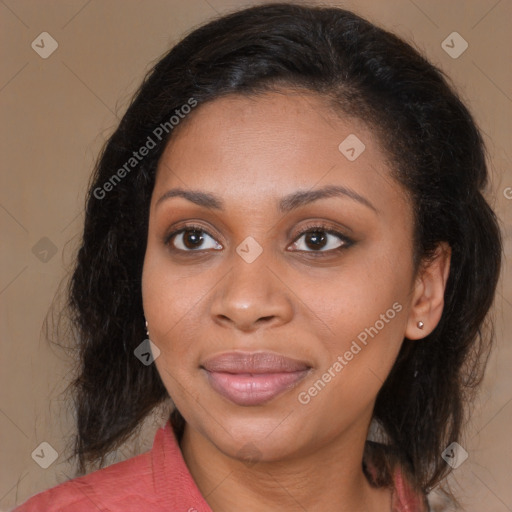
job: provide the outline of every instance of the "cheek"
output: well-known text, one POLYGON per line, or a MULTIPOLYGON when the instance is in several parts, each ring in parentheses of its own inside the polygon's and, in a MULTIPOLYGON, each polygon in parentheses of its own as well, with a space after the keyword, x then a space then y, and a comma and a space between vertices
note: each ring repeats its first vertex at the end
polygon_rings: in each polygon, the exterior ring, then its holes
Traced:
POLYGON ((159 263, 148 254, 144 267, 142 287, 144 310, 149 327, 150 339, 160 349, 160 355, 155 361, 156 368, 170 396, 181 403, 186 403, 194 393, 194 386, 189 383, 190 376, 197 364, 194 354, 190 349, 190 339, 200 337, 199 326, 190 318, 195 312, 200 295, 194 289, 187 285, 187 281, 176 277, 175 273, 169 270, 168 265, 159 263))
POLYGON ((338 336, 331 336, 324 346, 326 352, 322 366, 318 368, 314 380, 300 389, 297 398, 298 402, 309 409, 310 416, 315 416, 333 424, 334 431, 347 418, 361 417, 364 411, 371 409, 378 393, 386 379, 398 355, 403 339, 405 311, 402 304, 396 301, 383 307, 370 312, 366 310, 348 318, 339 318, 337 329, 338 336), (332 419, 333 413, 338 420, 332 419))
POLYGON ((404 255, 386 256, 386 251, 382 251, 377 258, 355 258, 353 264, 342 268, 320 287, 316 287, 317 292, 308 294, 306 285, 301 292, 307 298, 307 304, 329 328, 322 341, 324 351, 317 378, 329 381, 329 390, 324 394, 321 382, 317 387, 322 389, 323 398, 320 402, 329 397, 357 408, 374 399, 392 367, 402 344, 406 325, 412 264, 404 255))
POLYGON ((199 303, 207 286, 205 274, 203 274, 203 280, 195 278, 187 270, 171 264, 164 251, 153 247, 148 247, 144 262, 142 277, 142 291, 144 310, 153 332, 160 335, 167 333, 174 329, 181 319, 186 319, 188 312, 193 314, 194 306, 199 303), (203 287, 198 286, 202 281, 203 287))
POLYGON ((169 263, 153 251, 147 250, 142 277, 142 292, 144 312, 149 325, 149 332, 152 340, 160 349, 164 360, 171 364, 178 359, 182 360, 187 357, 187 344, 195 327, 199 328, 193 317, 197 312, 202 295, 201 291, 191 285, 194 281, 180 276, 176 271, 169 268, 169 263), (185 328, 188 336, 182 336, 185 328))
POLYGON ((358 334, 378 322, 380 328, 385 321, 385 328, 378 331, 391 333, 392 328, 397 333, 405 329, 405 314, 397 314, 396 309, 407 310, 406 306, 410 292, 410 263, 401 257, 389 258, 383 253, 371 258, 357 255, 349 262, 325 277, 302 277, 296 280, 295 288, 306 304, 325 325, 329 327, 330 343, 335 349, 342 349, 347 340, 356 338, 358 334), (401 307, 392 308, 394 303, 399 303, 401 307))

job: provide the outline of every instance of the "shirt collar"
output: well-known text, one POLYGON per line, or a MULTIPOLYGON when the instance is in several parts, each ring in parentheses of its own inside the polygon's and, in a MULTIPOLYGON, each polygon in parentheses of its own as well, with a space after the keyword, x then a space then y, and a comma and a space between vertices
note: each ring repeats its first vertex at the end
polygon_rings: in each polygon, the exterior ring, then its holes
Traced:
POLYGON ((169 420, 165 425, 157 431, 153 444, 152 453, 153 478, 155 490, 159 500, 168 510, 184 512, 212 512, 192 477, 184 459, 174 431, 169 420))

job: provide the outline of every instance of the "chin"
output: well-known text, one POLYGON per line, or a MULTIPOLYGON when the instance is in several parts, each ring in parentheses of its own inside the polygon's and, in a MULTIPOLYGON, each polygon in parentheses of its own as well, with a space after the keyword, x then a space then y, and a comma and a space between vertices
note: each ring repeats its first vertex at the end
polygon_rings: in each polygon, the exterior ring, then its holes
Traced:
POLYGON ((302 423, 295 418, 291 424, 291 420, 294 413, 290 414, 290 409, 280 408, 279 413, 241 414, 222 414, 223 421, 221 425, 205 417, 203 424, 198 430, 221 451, 227 456, 244 461, 274 462, 291 457, 305 441, 303 437, 305 432, 302 423))

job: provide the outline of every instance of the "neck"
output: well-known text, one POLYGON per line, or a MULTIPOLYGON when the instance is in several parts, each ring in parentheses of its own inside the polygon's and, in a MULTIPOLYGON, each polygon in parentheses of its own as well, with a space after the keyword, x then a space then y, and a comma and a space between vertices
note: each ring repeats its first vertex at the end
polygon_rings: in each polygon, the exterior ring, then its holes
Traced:
POLYGON ((214 512, 239 512, 241 503, 245 511, 260 512, 281 508, 289 511, 320 510, 327 512, 373 512, 391 509, 391 497, 389 489, 376 489, 371 487, 362 470, 362 461, 365 438, 348 433, 309 454, 278 461, 247 463, 228 456, 219 450, 212 442, 187 424, 181 444, 181 449, 186 463, 199 489, 214 512))

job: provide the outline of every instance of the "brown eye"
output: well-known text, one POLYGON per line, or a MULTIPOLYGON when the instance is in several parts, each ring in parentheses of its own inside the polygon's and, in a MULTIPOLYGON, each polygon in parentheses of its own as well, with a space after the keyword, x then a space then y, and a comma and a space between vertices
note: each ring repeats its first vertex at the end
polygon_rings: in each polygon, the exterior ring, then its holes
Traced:
POLYGON ((196 249, 201 246, 204 240, 204 237, 200 231, 194 230, 187 230, 182 233, 182 242, 185 247, 189 249, 196 249))
POLYGON ((318 249, 322 249, 326 245, 328 237, 321 231, 313 231, 305 234, 305 245, 314 250, 318 249))
POLYGON ((222 246, 210 235, 202 229, 193 227, 186 227, 170 235, 167 240, 166 244, 171 244, 174 249, 188 252, 192 251, 213 249, 215 250, 222 249, 222 246))
POLYGON ((342 234, 331 229, 325 228, 321 226, 313 226, 305 229, 298 237, 292 245, 292 248, 298 251, 323 253, 348 248, 354 242, 342 234))

